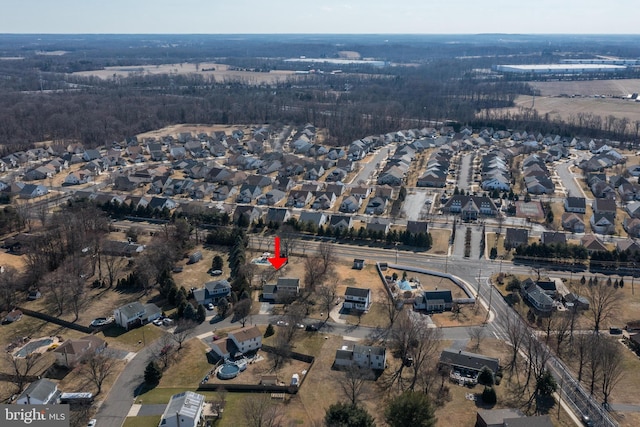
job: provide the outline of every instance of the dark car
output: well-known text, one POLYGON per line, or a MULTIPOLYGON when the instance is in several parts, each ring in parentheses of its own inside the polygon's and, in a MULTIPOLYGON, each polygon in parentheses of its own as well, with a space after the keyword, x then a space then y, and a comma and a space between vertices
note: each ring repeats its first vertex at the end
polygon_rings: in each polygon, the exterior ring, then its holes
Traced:
POLYGON ((319 328, 317 324, 308 324, 307 326, 306 324, 305 330, 311 332, 316 332, 320 329, 319 328))

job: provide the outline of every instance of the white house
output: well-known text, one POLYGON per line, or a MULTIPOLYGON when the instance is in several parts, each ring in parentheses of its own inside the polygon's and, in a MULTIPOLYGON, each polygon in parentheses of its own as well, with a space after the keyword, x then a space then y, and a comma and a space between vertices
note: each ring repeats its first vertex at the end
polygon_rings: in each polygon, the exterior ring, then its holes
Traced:
POLYGON ((160 317, 162 312, 156 305, 151 303, 144 305, 138 302, 134 302, 120 307, 114 310, 115 323, 128 330, 132 327, 139 326, 148 322, 150 322, 160 317))
POLYGON ((262 348, 262 335, 257 326, 253 326, 240 329, 235 331, 229 332, 227 338, 223 338, 212 342, 211 347, 213 352, 219 357, 223 359, 231 358, 239 353, 244 353, 262 348))
POLYGON ((383 370, 386 366, 386 348, 377 346, 354 345, 352 349, 349 349, 348 346, 344 346, 340 349, 336 351, 336 358, 334 364, 337 366, 358 366, 359 368, 366 369, 383 370))
POLYGON ((52 404, 57 402, 60 392, 58 391, 57 384, 47 379, 40 379, 31 383, 16 400, 16 404, 28 404, 32 405, 39 404, 52 404))
POLYGON ((203 417, 203 412, 205 396, 190 391, 186 391, 172 396, 166 407, 158 427, 194 427, 198 426, 203 417))
POLYGON ((235 331, 229 333, 228 336, 232 341, 240 352, 244 353, 261 348, 262 344, 262 333, 256 325, 252 327, 248 327, 235 331))
POLYGON ((371 290, 367 288, 368 289, 349 287, 347 287, 345 293, 345 300, 342 306, 346 309, 354 309, 362 311, 368 311, 371 305, 371 290))

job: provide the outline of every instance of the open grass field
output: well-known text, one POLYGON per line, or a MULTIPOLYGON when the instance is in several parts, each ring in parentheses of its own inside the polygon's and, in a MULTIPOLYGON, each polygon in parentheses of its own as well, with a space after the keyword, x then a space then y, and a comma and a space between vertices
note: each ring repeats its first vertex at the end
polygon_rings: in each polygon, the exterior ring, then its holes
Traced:
POLYGON ((270 72, 257 72, 237 70, 230 66, 225 64, 209 63, 180 63, 176 64, 142 65, 105 67, 101 70, 84 71, 73 73, 74 75, 87 77, 94 76, 103 79, 111 79, 115 77, 126 77, 138 75, 152 75, 169 74, 180 75, 197 74, 202 75, 204 79, 220 83, 235 81, 241 81, 250 84, 274 84, 295 77, 294 71, 281 70, 277 70, 270 72))
POLYGON ((637 92, 640 85, 640 79, 613 79, 611 80, 596 80, 574 81, 566 81, 528 82, 532 87, 539 91, 541 96, 559 96, 563 94, 571 95, 592 96, 596 94, 610 96, 625 96, 632 93, 637 92))
POLYGON ((444 229, 433 229, 429 230, 430 235, 431 234, 433 242, 432 243, 432 247, 430 250, 431 253, 442 255, 447 254, 449 246, 449 242, 451 237, 451 231, 444 229))

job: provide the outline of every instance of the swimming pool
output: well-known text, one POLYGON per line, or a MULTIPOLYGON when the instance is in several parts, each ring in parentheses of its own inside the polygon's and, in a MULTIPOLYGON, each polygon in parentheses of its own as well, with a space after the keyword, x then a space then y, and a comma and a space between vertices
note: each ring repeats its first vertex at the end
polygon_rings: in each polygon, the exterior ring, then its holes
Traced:
POLYGON ((240 368, 234 364, 230 363, 225 363, 225 364, 221 366, 218 370, 217 374, 218 378, 222 379, 222 380, 235 378, 238 374, 240 372, 240 368))
POLYGON ((28 343, 15 353, 15 357, 25 357, 41 347, 51 345, 54 341, 50 338, 45 338, 40 340, 34 341, 28 343))

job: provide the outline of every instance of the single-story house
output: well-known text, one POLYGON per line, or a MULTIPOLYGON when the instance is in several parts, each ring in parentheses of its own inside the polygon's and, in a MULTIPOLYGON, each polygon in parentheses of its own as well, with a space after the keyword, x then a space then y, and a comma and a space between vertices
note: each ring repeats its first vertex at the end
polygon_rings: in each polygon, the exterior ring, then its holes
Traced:
POLYGON ((201 422, 203 418, 203 410, 205 402, 205 396, 190 391, 186 391, 181 393, 173 395, 167 405, 160 421, 159 427, 197 427, 201 422))
POLYGON ((24 390, 16 400, 16 404, 27 404, 31 405, 42 404, 53 404, 57 403, 60 393, 55 382, 43 378, 33 382, 24 390))
POLYGON ((3 323, 12 323, 21 319, 23 315, 22 311, 18 309, 13 309, 7 314, 3 320, 3 323))
POLYGON ((533 416, 526 416, 520 411, 517 409, 506 408, 508 409, 491 409, 493 410, 478 409, 475 427, 552 427, 553 425, 548 414, 533 416))
POLYGON ((477 377, 480 372, 485 366, 492 370, 494 373, 498 371, 500 365, 498 359, 460 350, 450 349, 446 349, 442 351, 439 361, 440 365, 445 365, 451 367, 451 378, 459 382, 477 384, 477 377))
POLYGON ((386 347, 376 346, 355 345, 351 348, 346 345, 336 351, 336 357, 334 362, 334 366, 339 367, 343 367, 356 366, 363 369, 384 370, 386 366, 386 347))

